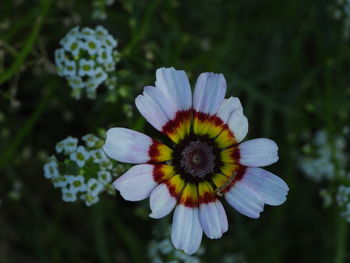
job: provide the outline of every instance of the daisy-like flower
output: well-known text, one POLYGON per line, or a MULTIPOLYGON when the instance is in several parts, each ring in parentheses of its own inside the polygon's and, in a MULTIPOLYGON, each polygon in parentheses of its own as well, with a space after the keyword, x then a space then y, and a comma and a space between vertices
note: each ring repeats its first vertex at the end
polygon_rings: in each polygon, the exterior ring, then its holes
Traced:
POLYGON ((136 106, 140 112, 152 126, 170 138, 174 143, 171 148, 141 133, 123 128, 113 128, 108 131, 104 149, 110 157, 119 161, 136 164, 114 182, 114 186, 126 200, 137 201, 150 197, 151 218, 162 218, 174 210, 171 237, 172 242, 175 248, 184 250, 187 254, 194 254, 200 246, 203 231, 211 239, 220 238, 228 228, 228 221, 220 197, 224 197, 229 204, 242 214, 252 218, 258 218, 263 210, 265 204, 280 205, 286 200, 288 186, 282 179, 271 173, 258 167, 270 165, 278 160, 278 146, 271 140, 262 138, 242 142, 248 131, 248 122, 238 98, 232 97, 225 99, 226 83, 223 74, 204 73, 199 76, 192 96, 190 85, 185 72, 169 68, 157 69, 155 87, 146 86, 143 94, 136 97, 136 106))

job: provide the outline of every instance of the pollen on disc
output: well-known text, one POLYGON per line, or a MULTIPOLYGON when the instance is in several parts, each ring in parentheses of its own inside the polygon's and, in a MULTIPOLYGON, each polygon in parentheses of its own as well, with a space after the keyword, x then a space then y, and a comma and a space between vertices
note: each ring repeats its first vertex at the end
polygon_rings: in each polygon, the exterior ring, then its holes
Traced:
POLYGON ((189 143, 184 149, 181 153, 181 158, 180 163, 185 172, 195 177, 200 178, 204 178, 208 174, 213 172, 215 165, 215 156, 213 152, 213 146, 208 145, 207 143, 199 140, 197 140, 189 143))

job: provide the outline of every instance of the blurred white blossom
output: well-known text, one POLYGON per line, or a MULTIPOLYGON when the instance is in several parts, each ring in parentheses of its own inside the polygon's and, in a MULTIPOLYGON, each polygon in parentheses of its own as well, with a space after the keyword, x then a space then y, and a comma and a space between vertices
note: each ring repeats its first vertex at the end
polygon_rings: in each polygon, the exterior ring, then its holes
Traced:
POLYGON ((55 51, 55 60, 57 68, 57 73, 61 76, 66 78, 69 85, 72 89, 71 95, 76 99, 80 99, 82 91, 85 89, 88 98, 93 99, 96 97, 96 91, 99 86, 106 81, 108 82, 107 86, 111 90, 111 83, 115 85, 115 76, 109 76, 109 73, 115 70, 115 65, 117 61, 117 52, 115 49, 117 46, 117 42, 114 37, 110 35, 106 29, 101 26, 97 26, 94 30, 87 27, 80 29, 76 27, 70 30, 68 33, 60 42, 61 47, 55 51))
POLYGON ((79 146, 76 151, 75 151, 70 154, 70 158, 71 160, 76 162, 79 167, 83 167, 86 161, 89 157, 89 153, 86 150, 84 146, 79 146))
POLYGON ((324 188, 320 190, 320 195, 323 199, 325 207, 329 207, 333 202, 334 199, 341 211, 341 215, 350 223, 350 174, 348 165, 349 157, 347 150, 347 143, 346 139, 348 135, 348 128, 346 127, 337 135, 332 137, 327 134, 327 132, 322 130, 317 132, 309 144, 304 146, 304 155, 299 161, 300 167, 304 174, 316 182, 332 181, 334 187, 324 188))
POLYGON ((59 177, 59 173, 57 161, 55 157, 53 155, 49 160, 44 166, 43 168, 44 170, 44 175, 46 179, 51 179, 59 177))
POLYGON ((93 134, 88 134, 81 137, 82 145, 79 145, 79 139, 70 136, 58 142, 55 148, 58 156, 51 156, 43 166, 44 176, 46 179, 50 180, 55 188, 60 188, 62 196, 62 200, 66 202, 77 202, 82 199, 88 207, 100 201, 100 194, 104 192, 114 195, 115 191, 112 185, 113 177, 117 176, 125 171, 125 167, 109 159, 102 149, 103 143, 103 139, 93 134))
POLYGON ((148 255, 151 263, 163 262, 170 263, 176 263, 174 262, 183 263, 200 263, 200 258, 198 257, 205 253, 205 249, 201 246, 197 252, 193 255, 189 255, 179 250, 175 249, 170 239, 170 229, 171 225, 166 223, 162 225, 155 225, 153 231, 154 239, 149 242, 148 249, 148 255))
POLYGON ((62 153, 68 154, 73 152, 76 150, 78 142, 78 139, 74 138, 70 136, 68 136, 68 137, 62 140, 56 144, 56 152, 58 153, 62 153))
POLYGON ((335 2, 334 0, 330 8, 330 12, 333 19, 340 21, 342 25, 343 36, 345 40, 349 39, 350 35, 350 1, 348 0, 336 0, 335 2))
POLYGON ((341 135, 334 138, 334 143, 332 144, 329 137, 325 131, 321 130, 316 133, 311 143, 304 146, 304 150, 305 154, 300 158, 299 163, 300 167, 305 174, 310 178, 317 182, 320 182, 326 180, 333 180, 337 172, 340 175, 344 175, 345 171, 344 167, 347 159, 347 155, 345 151, 346 143, 345 138, 341 135))
POLYGON ((107 17, 107 11, 106 13, 107 6, 111 6, 114 2, 114 0, 93 0, 93 8, 92 19, 101 20, 105 20, 107 17))

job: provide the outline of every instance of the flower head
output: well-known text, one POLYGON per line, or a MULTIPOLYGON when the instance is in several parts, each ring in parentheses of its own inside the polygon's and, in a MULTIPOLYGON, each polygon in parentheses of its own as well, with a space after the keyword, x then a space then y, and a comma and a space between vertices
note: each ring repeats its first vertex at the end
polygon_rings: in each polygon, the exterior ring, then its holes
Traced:
POLYGON ((88 134, 82 137, 83 145, 78 145, 78 138, 68 137, 56 144, 56 150, 59 155, 57 159, 55 156, 49 158, 43 167, 45 178, 51 181, 54 187, 61 188, 62 200, 66 202, 74 202, 84 200, 86 205, 90 206, 98 202, 100 194, 104 192, 114 195, 115 191, 112 185, 112 176, 120 175, 120 167, 117 172, 117 166, 113 167, 114 162, 110 160, 101 148, 103 143, 103 139, 93 134, 88 134))
POLYGON ((286 200, 288 186, 282 179, 271 173, 258 167, 270 165, 278 160, 278 146, 271 140, 263 138, 242 142, 248 131, 248 122, 239 99, 235 97, 225 99, 226 83, 223 74, 204 73, 199 76, 192 96, 190 85, 185 72, 169 68, 157 69, 155 87, 146 86, 143 94, 136 97, 136 106, 140 112, 152 126, 173 140, 173 146, 169 147, 141 133, 123 128, 113 128, 108 131, 104 149, 110 157, 119 161, 136 164, 114 182, 114 186, 126 200, 137 201, 150 197, 151 218, 162 218, 174 210, 171 239, 175 247, 184 250, 188 255, 196 252, 200 245, 203 231, 211 239, 220 238, 228 229, 227 217, 219 197, 224 197, 229 204, 242 214, 252 218, 258 218, 263 210, 265 204, 280 205, 286 200))
POLYGON ((96 96, 96 89, 104 82, 109 79, 109 73, 114 70, 117 59, 117 54, 115 49, 117 46, 117 41, 102 26, 98 26, 94 29, 92 29, 87 27, 80 29, 76 27, 70 30, 68 34, 60 41, 61 47, 55 51, 55 60, 58 74, 66 78, 69 85, 72 89, 72 96, 77 99, 80 99, 82 90, 86 88, 88 98, 94 99, 96 96))

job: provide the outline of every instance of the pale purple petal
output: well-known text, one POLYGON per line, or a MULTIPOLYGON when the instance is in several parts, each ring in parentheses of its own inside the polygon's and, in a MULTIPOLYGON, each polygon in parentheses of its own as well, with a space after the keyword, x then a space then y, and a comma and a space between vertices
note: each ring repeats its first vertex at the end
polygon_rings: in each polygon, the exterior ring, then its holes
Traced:
POLYGON ((200 224, 198 212, 198 208, 187 207, 181 204, 179 204, 176 208, 174 213, 172 226, 171 237, 172 242, 175 248, 178 249, 184 250, 184 252, 190 255, 196 252, 200 245, 202 237, 203 232, 200 224))
POLYGON ((205 113, 211 115, 215 115, 218 111, 224 100, 225 95, 226 91, 226 81, 223 74, 206 73, 202 73, 198 78, 196 84, 194 92, 193 102, 193 106, 194 110, 200 112, 205 113))
POLYGON ((228 123, 228 121, 232 113, 237 110, 243 110, 243 108, 240 101, 238 97, 231 97, 229 98, 224 100, 221 106, 217 115, 224 123, 228 123))
POLYGON ((172 67, 170 68, 161 68, 156 71, 156 82, 155 84, 157 88, 161 90, 164 95, 170 100, 173 101, 179 111, 182 110, 189 110, 192 106, 192 94, 189 82, 185 71, 181 70, 176 70, 172 67))
POLYGON ((230 97, 229 99, 225 99, 221 106, 217 115, 222 121, 228 125, 235 138, 238 143, 242 141, 245 137, 248 131, 248 121, 246 117, 245 117, 243 113, 243 109, 240 100, 236 97, 230 97))
POLYGON ((270 165, 278 161, 278 147, 276 143, 272 140, 263 138, 258 138, 260 139, 255 139, 247 141, 242 143, 238 146, 240 151, 240 164, 247 166, 257 167, 270 165))
POLYGON ((139 132, 124 128, 112 128, 107 131, 107 136, 106 141, 103 148, 107 155, 113 159, 123 162, 132 163, 144 163, 150 160, 150 157, 148 152, 150 147, 153 143, 151 138, 139 132))
POLYGON ((200 204, 199 210, 199 214, 200 222, 204 232, 209 238, 214 239, 220 238, 224 232, 228 231, 228 225, 226 213, 220 201, 216 200, 215 202, 205 203, 200 204))
POLYGON ((150 207, 152 212, 149 217, 156 218, 161 218, 167 215, 172 211, 175 206, 177 202, 176 198, 170 195, 167 185, 163 183, 159 185, 152 191, 152 192, 150 196, 150 207))
POLYGON ((251 188, 244 184, 239 181, 237 181, 233 187, 229 191, 225 193, 225 198, 228 203, 239 212, 249 217, 254 218, 258 218, 263 210, 264 204, 263 200, 258 193, 257 193, 251 188))
POLYGON ((261 197, 266 204, 273 205, 279 205, 285 202, 289 189, 286 183, 279 177, 263 169, 250 167, 251 168, 247 168, 246 172, 240 182, 248 186, 256 191, 261 197))
POLYGON ((174 119, 176 115, 177 110, 175 105, 172 100, 171 100, 162 93, 162 91, 154 87, 148 86, 144 89, 143 95, 139 95, 135 100, 136 106, 145 119, 154 127, 160 131, 161 131, 163 126, 170 120, 174 119))
POLYGON ((248 132, 248 122, 247 118, 243 115, 243 111, 241 110, 237 110, 233 112, 232 113, 227 123, 229 127, 235 138, 235 139, 238 143, 242 141, 244 139, 248 132))
POLYGON ((137 165, 132 167, 124 174, 114 181, 113 185, 120 193, 125 200, 132 201, 139 201, 149 197, 152 191, 158 184, 158 183, 154 181, 153 176, 153 170, 154 166, 149 164, 143 164, 137 165))

